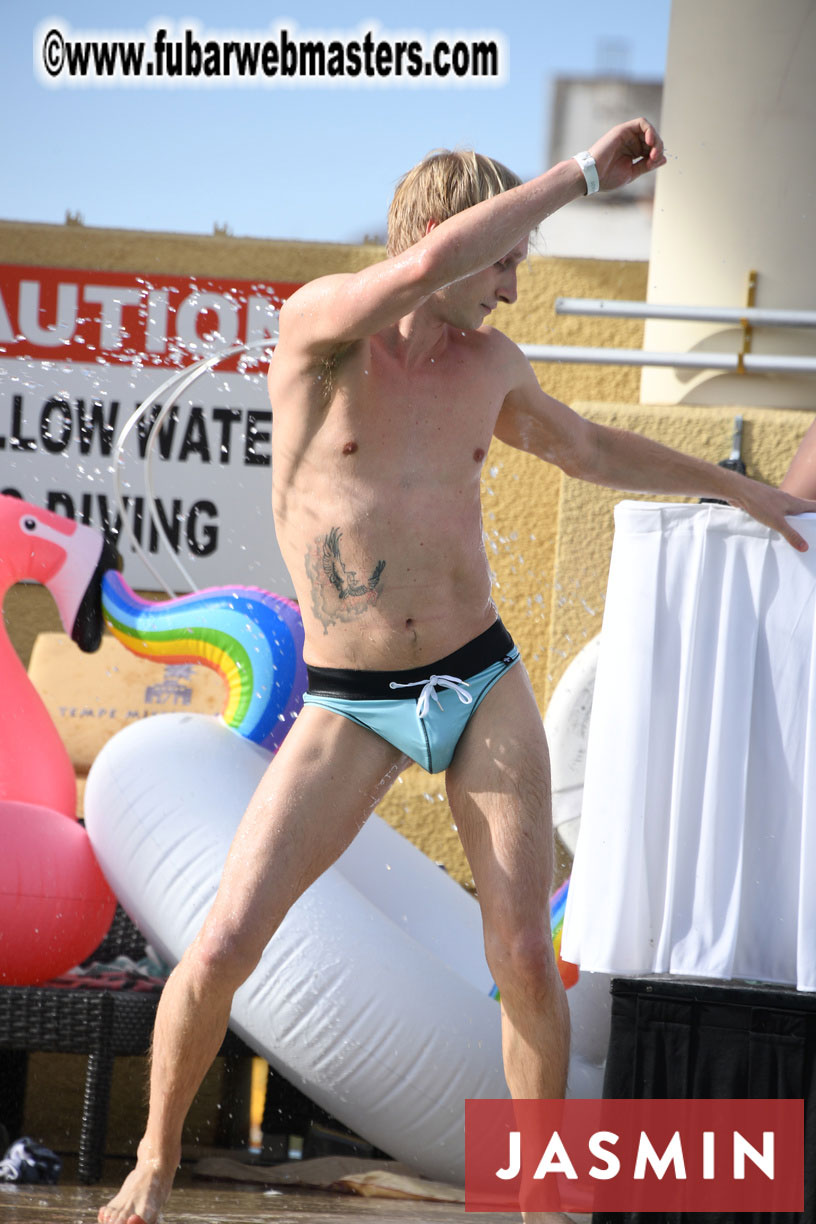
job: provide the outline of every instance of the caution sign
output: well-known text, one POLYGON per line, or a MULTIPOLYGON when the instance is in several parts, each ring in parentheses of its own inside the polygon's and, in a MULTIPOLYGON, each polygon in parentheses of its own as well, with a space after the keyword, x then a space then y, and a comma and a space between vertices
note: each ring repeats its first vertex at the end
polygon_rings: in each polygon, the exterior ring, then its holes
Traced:
POLYGON ((5 265, 0 265, 0 490, 106 531, 124 556, 124 575, 133 588, 155 589, 159 584, 131 541, 135 538, 165 582, 177 592, 187 588, 171 559, 177 555, 197 586, 253 584, 287 595, 293 592, 275 540, 271 509, 271 434, 273 409, 266 391, 266 369, 277 332, 277 310, 298 285, 5 265), (171 375, 231 346, 269 340, 268 348, 230 357, 202 375, 176 400, 172 390, 152 398, 171 375), (121 506, 114 493, 116 442, 137 409, 153 398, 129 430, 119 473, 121 506), (161 412, 161 425, 150 436, 161 412))

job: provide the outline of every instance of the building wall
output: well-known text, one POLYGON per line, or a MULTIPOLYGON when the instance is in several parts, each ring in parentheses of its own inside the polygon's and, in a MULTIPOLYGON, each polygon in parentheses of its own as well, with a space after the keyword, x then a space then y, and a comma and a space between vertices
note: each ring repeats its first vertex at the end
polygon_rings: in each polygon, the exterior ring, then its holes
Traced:
MULTIPOLYGON (((612 194, 603 193, 581 199, 547 218, 537 231, 542 253, 566 257, 622 258, 635 261, 649 260, 655 176, 646 175, 612 194)), ((659 126, 662 98, 662 82, 632 78, 628 76, 599 74, 591 77, 557 77, 552 84, 551 119, 548 146, 544 156, 544 165, 554 165, 588 146, 599 132, 604 132, 620 121, 621 116, 643 115, 659 126)))
MULTIPOLYGON (((486 544, 495 576, 495 598, 498 609, 522 650, 542 711, 567 662, 600 627, 612 530, 612 507, 621 495, 566 479, 557 471, 494 441, 484 467, 483 506, 486 544)), ((4 222, 0 224, 0 262, 299 281, 330 272, 358 269, 383 256, 380 248, 275 242, 236 238, 136 233, 4 222)), ((644 263, 533 257, 520 271, 518 304, 497 310, 495 324, 520 343, 598 345, 635 348, 642 343, 643 325, 637 321, 555 316, 552 301, 557 296, 644 299, 648 269, 644 263)), ((638 430, 716 462, 729 452, 734 408, 650 408, 639 405, 640 372, 624 367, 536 364, 536 372, 545 391, 601 421, 638 430)), ((380 807, 380 814, 465 885, 471 880, 444 795, 443 779, 411 766, 380 807)), ((810 414, 752 409, 746 412, 746 459, 751 473, 778 482, 810 420, 810 414)), ((6 602, 5 616, 19 653, 26 659, 37 631, 60 628, 51 599, 42 587, 14 588, 6 602)))
POLYGON ((2 220, 0 224, 0 262, 74 268, 135 272, 292 281, 304 281, 333 272, 356 271, 383 257, 379 246, 349 246, 338 244, 281 242, 219 235, 199 235, 107 229, 71 224, 24 223, 2 220))

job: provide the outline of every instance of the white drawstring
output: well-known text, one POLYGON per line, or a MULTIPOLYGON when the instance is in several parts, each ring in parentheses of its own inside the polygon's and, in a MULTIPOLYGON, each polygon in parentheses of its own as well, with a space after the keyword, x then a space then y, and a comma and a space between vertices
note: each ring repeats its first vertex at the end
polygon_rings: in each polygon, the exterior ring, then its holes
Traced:
POLYGON ((452 689, 456 693, 461 703, 466 704, 471 704, 473 700, 472 695, 464 690, 469 687, 468 683, 456 677, 443 675, 432 675, 428 680, 404 683, 390 682, 390 689, 394 689, 424 685, 417 701, 417 713, 419 718, 425 718, 429 711, 429 705, 432 698, 442 710, 442 705, 436 692, 436 687, 452 689))

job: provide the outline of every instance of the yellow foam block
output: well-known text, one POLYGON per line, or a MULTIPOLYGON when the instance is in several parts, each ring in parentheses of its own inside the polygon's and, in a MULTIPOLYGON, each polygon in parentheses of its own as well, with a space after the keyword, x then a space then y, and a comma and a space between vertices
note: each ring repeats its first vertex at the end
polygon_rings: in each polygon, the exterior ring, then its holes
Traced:
POLYGON ((37 638, 32 651, 28 672, 61 736, 77 773, 86 773, 101 748, 115 733, 132 722, 166 712, 192 712, 219 714, 226 702, 225 684, 216 673, 203 666, 190 664, 173 665, 148 661, 131 654, 113 637, 105 635, 98 651, 92 654, 83 653, 65 633, 41 633, 37 638))

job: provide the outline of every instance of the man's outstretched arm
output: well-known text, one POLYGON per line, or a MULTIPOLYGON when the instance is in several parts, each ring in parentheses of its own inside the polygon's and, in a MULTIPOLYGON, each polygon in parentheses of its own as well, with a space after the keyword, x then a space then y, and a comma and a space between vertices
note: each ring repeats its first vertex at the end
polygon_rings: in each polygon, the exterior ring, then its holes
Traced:
MULTIPOLYGON (((416 310, 433 293, 504 258, 548 216, 586 192, 586 183, 579 165, 571 158, 532 180, 456 214, 435 227, 408 250, 352 275, 325 277, 307 285, 286 302, 281 313, 282 339, 296 322, 299 345, 316 356, 326 356, 342 346, 374 334, 416 310)), ((643 118, 615 126, 588 150, 595 160, 601 191, 614 190, 664 164, 663 144, 655 128, 643 118)))
POLYGON ((517 349, 519 383, 505 401, 494 432, 500 440, 557 465, 570 476, 624 492, 711 498, 726 501, 779 533, 798 551, 807 551, 808 544, 786 517, 816 511, 816 503, 754 480, 733 471, 683 453, 641 435, 588 421, 560 402, 546 395, 540 388, 530 365, 517 349))

